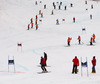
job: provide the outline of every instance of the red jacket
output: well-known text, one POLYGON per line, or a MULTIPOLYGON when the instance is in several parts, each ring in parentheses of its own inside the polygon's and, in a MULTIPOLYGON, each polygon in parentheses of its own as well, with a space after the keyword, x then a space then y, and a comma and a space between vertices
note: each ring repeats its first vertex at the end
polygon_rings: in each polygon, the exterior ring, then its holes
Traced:
POLYGON ((94 40, 96 36, 95 35, 94 33, 93 36, 94 40))
POLYGON ((43 57, 41 60, 41 64, 45 65, 45 59, 43 57))
POLYGON ((75 20, 75 17, 72 19, 75 20))
POLYGON ((90 42, 93 42, 93 38, 91 36, 90 42))
POLYGON ((30 24, 28 24, 28 29, 30 26, 30 24))
POLYGON ((38 28, 38 25, 36 25, 36 28, 38 28))
POLYGON ((68 38, 67 42, 68 41, 69 43, 72 39, 73 38, 68 38))
POLYGON ((79 67, 79 60, 75 57, 72 61, 74 65, 78 65, 79 67))
POLYGON ((32 21, 33 21, 32 17, 31 20, 32 21))
POLYGON ((81 37, 79 35, 78 40, 81 40, 81 37))
POLYGON ((92 63, 92 65, 96 65, 96 60, 97 59, 93 58, 92 63))

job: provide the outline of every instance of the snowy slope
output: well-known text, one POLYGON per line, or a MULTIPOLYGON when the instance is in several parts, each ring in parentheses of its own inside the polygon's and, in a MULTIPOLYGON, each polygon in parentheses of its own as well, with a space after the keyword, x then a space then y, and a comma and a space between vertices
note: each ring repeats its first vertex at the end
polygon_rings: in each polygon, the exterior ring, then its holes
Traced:
POLYGON ((78 0, 41 0, 43 2, 39 4, 40 0, 38 0, 37 0, 38 4, 39 5, 35 5, 35 0, 0 0, 0 84, 41 84, 67 84, 65 83, 72 84, 85 84, 83 83, 90 84, 99 84, 100 80, 100 66, 99 68, 100 60, 99 54, 100 50, 100 33, 99 29, 100 25, 100 2, 89 1, 89 0, 87 5, 85 4, 85 0, 82 1, 78 0), (81 66, 78 67, 80 73, 76 74, 72 74, 72 67, 73 65, 72 60, 76 55, 79 59, 79 62, 81 57, 83 58, 83 61, 85 61, 87 56, 88 62, 88 66, 89 77, 87 77, 87 72, 85 67, 83 70, 83 77, 81 77, 81 66), (38 74, 38 72, 42 72, 41 67, 38 67, 40 62, 40 57, 43 56, 43 52, 46 52, 48 55, 47 65, 50 67, 46 67, 49 72, 50 70, 50 73, 38 74), (27 30, 27 26, 30 22, 30 19, 33 18, 33 22, 35 22, 35 16, 38 15, 38 19, 43 21, 41 22, 38 21, 39 26, 39 30, 35 30, 35 26, 33 29, 27 30), (93 56, 96 56, 97 62, 96 70, 97 74, 92 74, 91 72, 92 64, 91 66, 91 61, 93 56), (57 9, 54 10, 54 15, 51 15, 51 11, 53 10, 52 2, 60 2, 62 1, 63 2, 61 10, 58 10, 58 3, 57 5, 57 9), (11 59, 12 59, 14 55, 15 63, 15 67, 16 73, 13 73, 13 67, 11 64, 9 68, 10 70, 9 74, 8 72, 8 55, 10 60, 11 59), (96 41, 95 46, 87 46, 93 33, 96 35, 96 41), (68 37, 72 37, 71 46, 66 48, 67 44, 67 39, 68 37), (79 34, 82 38, 83 45, 78 45, 78 43, 77 38, 79 34), (38 14, 40 9, 43 12, 44 16, 42 19, 39 14, 38 14), (17 43, 22 43, 22 50, 21 52, 21 47, 17 47, 17 43), (56 25, 56 19, 60 19, 59 20, 60 25, 56 25), (76 18, 76 22, 74 24, 72 20, 74 16, 76 18), (82 32, 82 28, 86 27, 86 32, 82 32), (92 20, 90 20, 90 14, 94 15, 92 20), (67 5, 67 10, 63 10, 65 5, 67 5), (46 9, 43 8, 45 4, 48 5, 46 9), (95 5, 93 9, 91 9, 91 4, 95 5), (70 7, 70 3, 73 3, 73 7, 70 7), (62 19, 66 19, 63 22, 62 19))

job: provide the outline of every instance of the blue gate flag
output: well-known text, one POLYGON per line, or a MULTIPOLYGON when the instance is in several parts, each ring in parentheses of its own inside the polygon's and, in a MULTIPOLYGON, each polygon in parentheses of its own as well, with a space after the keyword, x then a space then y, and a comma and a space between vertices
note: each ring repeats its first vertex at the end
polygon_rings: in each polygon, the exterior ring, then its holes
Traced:
POLYGON ((83 67, 87 67, 87 62, 83 62, 85 63, 81 62, 81 66, 83 67))

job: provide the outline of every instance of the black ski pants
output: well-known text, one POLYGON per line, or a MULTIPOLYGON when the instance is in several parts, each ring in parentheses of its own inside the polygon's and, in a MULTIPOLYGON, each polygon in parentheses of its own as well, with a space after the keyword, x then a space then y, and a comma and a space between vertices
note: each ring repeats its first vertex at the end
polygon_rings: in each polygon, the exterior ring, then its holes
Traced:
POLYGON ((77 65, 73 65, 73 68, 72 73, 74 73, 74 71, 77 75, 77 65))

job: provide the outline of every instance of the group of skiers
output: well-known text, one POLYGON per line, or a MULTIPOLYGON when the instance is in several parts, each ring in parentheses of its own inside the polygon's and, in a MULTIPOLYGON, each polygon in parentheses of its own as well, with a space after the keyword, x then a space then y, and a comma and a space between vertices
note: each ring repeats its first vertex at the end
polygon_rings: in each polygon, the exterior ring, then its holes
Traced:
MULTIPOLYGON (((56 21, 56 24, 60 23, 59 22, 58 18, 56 21)), ((73 23, 75 23, 75 17, 73 17, 73 23)), ((90 14, 90 18, 91 20, 93 16, 91 15, 93 14, 90 14)), ((52 13, 53 15, 53 10, 52 13)))
MULTIPOLYGON (((60 24, 59 23, 59 20, 57 18, 56 20, 56 25, 60 24)), ((75 23, 75 17, 73 17, 73 23, 75 23)), ((53 15, 53 10, 52 13, 53 15)))
POLYGON ((38 17, 36 14, 35 19, 35 24, 34 26, 33 19, 32 17, 30 20, 30 24, 28 24, 28 29, 26 30, 30 30, 29 29, 34 27, 35 25, 37 31, 38 27, 38 23, 37 25, 38 17))
MULTIPOLYGON (((72 75, 73 73, 77 74, 78 71, 77 66, 79 66, 79 60, 76 55, 75 58, 72 60, 73 64, 72 75)), ((95 67, 96 65, 96 59, 94 55, 92 61, 91 59, 92 65, 92 73, 96 73, 95 67)))
MULTIPOLYGON (((44 58, 42 55, 41 58, 40 63, 42 71, 45 72, 47 72, 46 65, 47 67, 47 62, 46 64, 47 60, 47 55, 44 51, 44 58)), ((79 60, 76 55, 75 58, 71 61, 73 62, 73 66, 72 73, 73 73, 77 74, 78 70, 77 71, 77 66, 79 66, 79 60)), ((96 65, 96 61, 95 56, 93 56, 92 63, 93 67, 92 65, 92 73, 96 73, 95 67, 96 65)), ((93 45, 93 42, 95 42, 95 34, 93 34, 90 40, 90 45, 93 45)), ((38 28, 38 26, 37 21, 38 21, 37 18, 38 20, 37 14, 35 19, 36 31, 38 28)), ((68 37, 67 42, 68 46, 70 46, 70 43, 72 39, 71 37, 68 37)), ((79 37, 77 38, 79 43, 80 45, 82 41, 81 40, 81 36, 77 36, 79 37)), ((43 12, 42 14, 41 10, 39 10, 39 16, 40 14, 42 19, 43 16, 43 12)), ((62 2, 60 2, 58 7, 60 11, 62 4, 62 2)), ((33 18, 31 18, 31 28, 33 28, 33 18)), ((53 4, 54 9, 56 9, 56 5, 54 1, 53 4)), ((59 20, 57 18, 56 22, 57 26, 59 24, 59 20)), ((73 23, 75 23, 75 17, 73 17, 73 23)), ((30 28, 30 23, 28 26, 28 31, 30 28)), ((71 2, 70 7, 73 7, 73 5, 71 2)), ((51 15, 53 15, 54 14, 52 9, 51 15)), ((46 9, 46 3, 44 6, 44 9, 46 9)), ((91 5, 91 9, 93 9, 93 5, 91 5)), ((92 15, 90 15, 90 19, 92 19, 92 15)), ((37 5, 37 0, 35 4, 37 5)), ((66 7, 65 5, 65 11, 66 9, 67 5, 66 7)), ((87 4, 87 1, 84 2, 87 4)), ((58 2, 57 3, 58 5, 58 2)))
POLYGON ((90 45, 94 45, 92 44, 95 43, 95 38, 96 38, 95 34, 93 34, 90 40, 90 45))
MULTIPOLYGON (((53 6, 55 10, 57 5, 58 5, 58 9, 60 10, 63 4, 62 2, 56 2, 56 4, 55 4, 55 2, 53 2, 53 6), (56 5, 56 4, 58 4, 56 5)), ((64 6, 64 10, 66 10, 67 9, 67 6, 66 5, 64 6)), ((73 4, 72 3, 70 3, 70 7, 73 7, 73 4)))
MULTIPOLYGON (((96 37, 94 33, 90 39, 90 45, 94 45, 92 44, 95 43, 95 39, 96 37)), ((70 43, 72 39, 71 37, 68 37, 67 42, 68 46, 70 46, 70 43)), ((81 41, 81 36, 77 36, 79 37, 77 38, 80 45, 82 43, 80 42, 84 43, 81 41)))
MULTIPOLYGON (((27 30, 29 30, 30 28, 33 28, 35 25, 36 31, 38 29, 38 15, 35 16, 35 22, 33 23, 33 18, 30 19, 31 22, 30 22, 30 24, 28 24, 28 29, 27 30), (34 24, 35 23, 35 24, 34 24)), ((43 12, 41 10, 39 10, 39 14, 41 16, 41 18, 43 18, 43 12)), ((35 5, 38 5, 37 1, 35 2, 35 5)), ((46 5, 43 6, 46 8, 46 5)), ((42 1, 39 2, 42 3, 42 1)), ((39 20, 40 21, 40 20, 39 20)))

